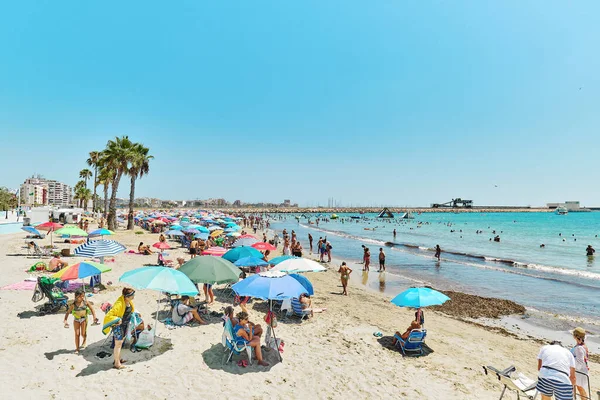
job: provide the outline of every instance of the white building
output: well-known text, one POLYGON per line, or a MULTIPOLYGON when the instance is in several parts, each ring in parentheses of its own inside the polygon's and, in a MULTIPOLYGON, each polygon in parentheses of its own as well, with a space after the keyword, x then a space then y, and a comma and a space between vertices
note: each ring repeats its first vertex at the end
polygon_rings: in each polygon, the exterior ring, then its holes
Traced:
POLYGON ((26 205, 33 205, 37 204, 42 205, 52 205, 63 206, 70 205, 72 201, 72 190, 70 186, 54 180, 48 180, 41 177, 33 177, 34 176, 25 180, 20 189, 21 202, 26 205))

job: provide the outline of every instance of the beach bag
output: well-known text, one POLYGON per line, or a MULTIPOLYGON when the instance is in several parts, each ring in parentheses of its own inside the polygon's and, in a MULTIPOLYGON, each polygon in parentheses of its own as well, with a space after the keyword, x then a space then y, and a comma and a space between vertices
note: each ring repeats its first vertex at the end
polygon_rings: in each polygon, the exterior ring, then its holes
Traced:
POLYGON ((275 314, 271 311, 269 311, 266 315, 264 319, 265 323, 266 323, 274 328, 277 327, 277 318, 275 314))
POLYGON ((147 349, 153 345, 155 336, 155 332, 154 327, 149 328, 151 329, 146 329, 139 333, 139 335, 136 343, 136 347, 141 348, 147 349))

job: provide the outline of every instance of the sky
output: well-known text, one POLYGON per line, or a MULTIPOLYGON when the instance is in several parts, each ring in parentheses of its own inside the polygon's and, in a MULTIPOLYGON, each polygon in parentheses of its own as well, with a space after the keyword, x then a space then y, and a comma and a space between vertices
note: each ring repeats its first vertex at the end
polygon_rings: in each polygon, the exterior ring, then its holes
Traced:
MULTIPOLYGON (((169 199, 222 198, 247 202, 291 200, 305 206, 326 205, 330 197, 343 206, 372 205, 423 206, 460 197, 474 200, 475 205, 542 205, 550 201, 579 200, 587 206, 600 206, 597 154, 600 143, 600 51, 599 1, 540 0, 466 1, 329 0, 224 2, 185 0, 171 2, 144 0, 90 2, 41 0, 34 2, 4 2, 0 9, 0 186, 15 188, 33 173, 74 185, 90 151, 103 149, 109 139, 125 135, 148 146, 153 157, 149 175, 138 182, 136 196, 169 199)), ((128 197, 129 183, 121 182, 119 197, 128 197)))

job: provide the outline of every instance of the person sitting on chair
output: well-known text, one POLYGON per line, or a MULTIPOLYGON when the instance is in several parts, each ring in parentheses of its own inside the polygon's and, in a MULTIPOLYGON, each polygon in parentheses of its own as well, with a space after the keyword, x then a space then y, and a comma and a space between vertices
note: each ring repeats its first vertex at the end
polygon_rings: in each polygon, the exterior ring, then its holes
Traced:
POLYGON ((300 305, 301 303, 302 310, 310 311, 311 313, 311 317, 314 316, 315 312, 319 313, 324 311, 327 309, 323 308, 313 308, 312 305, 312 300, 308 294, 304 293, 300 295, 299 299, 300 305))
POLYGON ((200 316, 197 309, 191 306, 190 305, 190 299, 188 295, 183 295, 177 304, 173 307, 172 316, 173 323, 176 325, 184 325, 193 320, 194 320, 201 324, 207 324, 200 316))
POLYGON ((59 253, 55 253, 54 258, 51 259, 48 266, 48 271, 53 272, 57 272, 64 268, 68 266, 68 264, 60 259, 60 255, 59 253))
POLYGON ((256 335, 250 327, 248 319, 248 314, 245 312, 241 312, 237 314, 238 322, 233 328, 234 339, 241 341, 250 346, 254 349, 257 360, 259 365, 264 366, 269 366, 269 364, 263 360, 262 356, 261 345, 261 341, 260 336, 256 335))
MULTIPOLYGON (((413 330, 420 329, 421 327, 420 323, 417 321, 412 321, 411 324, 404 333, 400 334, 400 332, 396 331, 396 335, 400 336, 403 340, 407 340, 410 334, 413 330)), ((393 339, 393 344, 395 345, 396 344, 398 340, 397 340, 395 336, 393 339)))

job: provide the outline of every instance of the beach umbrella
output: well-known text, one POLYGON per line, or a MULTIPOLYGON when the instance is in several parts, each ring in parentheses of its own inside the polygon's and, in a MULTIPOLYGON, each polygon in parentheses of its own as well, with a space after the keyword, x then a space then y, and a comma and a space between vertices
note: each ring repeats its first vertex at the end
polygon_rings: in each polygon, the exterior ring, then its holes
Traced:
POLYGON ((118 254, 126 250, 125 246, 115 241, 111 240, 105 240, 96 240, 90 241, 79 246, 74 250, 74 254, 78 256, 86 257, 91 258, 100 258, 102 263, 103 257, 118 254))
POLYGON ((207 255, 222 256, 227 252, 227 249, 217 246, 212 246, 214 247, 210 247, 202 252, 203 255, 207 255))
POLYGON ((292 277, 295 279, 305 288, 308 295, 312 296, 314 295, 314 291, 313 286, 309 279, 304 276, 305 275, 295 274, 290 274, 288 275, 292 277))
MULTIPOLYGON (((154 266, 144 267, 125 272, 118 280, 139 289, 147 289, 174 294, 195 296, 198 292, 197 288, 191 280, 184 274, 178 270, 166 267, 154 266)), ((157 308, 155 316, 155 332, 156 332, 160 303, 157 299, 157 308)))
POLYGON ((207 240, 209 236, 207 233, 201 233, 203 232, 194 235, 195 240, 196 239, 198 239, 207 240))
POLYGON ((88 233, 81 229, 75 226, 67 226, 62 228, 55 231, 56 234, 59 235, 76 236, 87 237, 88 233))
POLYGON ((247 296, 267 300, 282 300, 286 298, 298 298, 301 294, 306 293, 306 290, 299 281, 290 276, 280 273, 265 272, 253 275, 233 285, 232 288, 239 296, 247 296))
POLYGON ((236 247, 226 252, 223 256, 223 258, 229 261, 234 262, 240 259, 245 257, 249 257, 262 258, 263 254, 259 251, 251 247, 236 247))
POLYGON ((41 230, 49 232, 51 237, 50 236, 51 242, 51 246, 53 246, 53 233, 54 231, 62 228, 64 226, 60 224, 52 222, 49 221, 38 225, 35 227, 38 231, 41 230))
POLYGON ((217 231, 213 231, 210 235, 212 237, 216 237, 221 235, 222 233, 223 235, 223 230, 215 230, 217 231))
POLYGON ((253 244, 250 246, 258 250, 264 251, 268 250, 271 251, 275 251, 276 249, 276 247, 275 246, 265 242, 258 242, 253 244))
POLYGON ((102 263, 98 263, 90 261, 83 261, 64 268, 52 275, 53 278, 59 278, 63 281, 77 279, 81 279, 92 276, 102 274, 100 273, 111 271, 111 268, 102 263))
POLYGON ((230 232, 229 234, 228 232, 226 236, 234 237, 238 237, 242 235, 238 232, 230 232))
POLYGON ((104 228, 100 228, 93 231, 88 234, 89 237, 99 236, 110 235, 114 235, 114 232, 110 230, 104 228))
POLYGON ((182 230, 183 228, 182 226, 177 224, 174 224, 170 226, 170 229, 173 230, 182 230))
POLYGON ((268 261, 270 265, 276 265, 286 260, 290 259, 299 258, 299 257, 288 255, 283 255, 274 258, 268 261))
POLYGON ((237 232, 237 230, 233 228, 227 228, 223 231, 227 233, 237 232))
POLYGON ((21 228, 24 232, 25 231, 34 235, 39 236, 41 237, 41 233, 38 230, 31 226, 24 226, 21 228))
POLYGON ((209 229, 203 226, 200 226, 196 229, 202 233, 210 233, 209 229))
POLYGON ((175 236, 185 236, 185 234, 179 230, 172 229, 170 230, 165 232, 166 235, 175 236))
POLYGON ((154 225, 166 225, 166 222, 163 221, 159 219, 157 220, 155 220, 151 223, 154 225))
POLYGON ((193 296, 198 294, 198 290, 190 279, 183 273, 178 270, 166 267, 154 266, 139 268, 125 272, 118 280, 139 289, 148 289, 175 294, 185 295, 189 295, 193 296))
POLYGON ((412 288, 408 289, 394 297, 391 301, 394 304, 401 307, 419 308, 434 305, 440 305, 449 300, 449 297, 438 291, 428 288, 418 287, 420 288, 412 288))
POLYGON ((234 246, 235 247, 246 246, 250 246, 253 244, 258 242, 259 241, 255 238, 250 238, 241 236, 235 241, 234 246))
POLYGON ((321 272, 326 271, 326 268, 314 261, 304 258, 293 258, 291 259, 285 260, 277 264, 272 270, 290 273, 317 272, 321 272))
POLYGON ((241 271, 230 262, 220 257, 210 256, 205 256, 201 257, 195 257, 184 264, 178 269, 184 274, 189 277, 192 282, 197 283, 218 284, 238 281, 241 271))
POLYGON ((163 242, 157 242, 152 245, 152 246, 161 250, 161 251, 166 249, 170 249, 171 248, 167 243, 163 242))
POLYGON ((183 230, 183 232, 192 234, 196 234, 200 233, 200 231, 196 229, 187 229, 187 228, 183 230))
POLYGON ((244 238, 254 239, 258 241, 256 237, 252 235, 248 234, 243 234, 245 235, 240 236, 240 239, 246 239, 244 238))
POLYGON ((221 227, 216 225, 211 225, 213 226, 209 226, 208 229, 209 231, 222 230, 222 228, 221 227))
POLYGON ((245 257, 241 258, 234 262, 234 265, 238 267, 251 267, 264 266, 269 265, 269 263, 260 258, 249 256, 250 257, 245 257))

